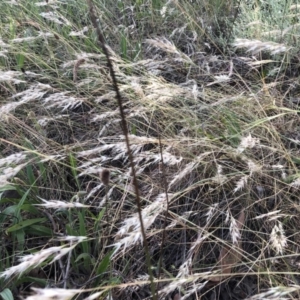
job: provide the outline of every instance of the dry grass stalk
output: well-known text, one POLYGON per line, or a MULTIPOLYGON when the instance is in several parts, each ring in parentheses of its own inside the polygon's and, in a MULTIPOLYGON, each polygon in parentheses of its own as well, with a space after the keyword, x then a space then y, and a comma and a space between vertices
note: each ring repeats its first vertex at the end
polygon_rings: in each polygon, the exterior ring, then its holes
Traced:
POLYGON ((276 300, 295 299, 294 296, 292 299, 291 297, 292 293, 297 292, 299 292, 300 288, 299 284, 294 286, 281 286, 273 287, 269 288, 266 292, 263 292, 247 298, 244 300, 266 300, 264 299, 276 300), (290 296, 288 297, 283 297, 285 296, 290 296))
POLYGON ((47 300, 54 300, 52 299, 61 300, 69 300, 71 299, 78 294, 82 292, 82 290, 69 289, 51 288, 47 288, 43 289, 39 288, 32 288, 35 294, 27 297, 26 296, 25 300, 42 300, 40 299, 47 300))
POLYGON ((276 254, 283 254, 283 250, 287 247, 287 239, 281 222, 279 221, 276 222, 278 223, 274 226, 270 235, 270 242, 273 249, 275 250, 276 254))
POLYGON ((208 208, 208 212, 206 214, 207 218, 206 221, 208 223, 210 221, 217 210, 219 203, 215 203, 213 204, 208 208))
POLYGON ((0 170, 2 174, 0 174, 0 187, 4 186, 7 184, 9 184, 9 179, 13 178, 16 175, 27 165, 30 163, 28 162, 19 165, 13 168, 14 167, 7 167, 0 170))
POLYGON ((39 197, 37 197, 45 203, 41 204, 34 204, 37 206, 42 206, 48 208, 53 208, 57 209, 62 208, 85 208, 90 207, 89 205, 85 205, 78 202, 66 202, 58 200, 46 200, 39 197))
POLYGON ((75 248, 78 244, 86 239, 86 237, 76 236, 65 236, 58 239, 62 241, 66 241, 70 243, 70 247, 60 246, 52 247, 41 250, 33 254, 26 255, 19 258, 20 264, 9 268, 4 271, 0 273, 0 277, 7 279, 12 276, 22 274, 27 271, 40 265, 45 261, 52 257, 52 259, 49 264, 50 264, 58 260, 65 255, 75 248))
POLYGON ((250 149, 254 147, 258 144, 259 144, 259 140, 257 138, 253 138, 250 133, 247 137, 243 137, 241 141, 239 147, 238 145, 237 151, 238 153, 242 153, 245 149, 250 148, 250 149))
POLYGON ((120 111, 121 120, 122 128, 124 135, 126 143, 127 152, 131 168, 131 170, 135 188, 136 199, 136 203, 138 212, 141 234, 143 238, 143 244, 145 252, 146 260, 147 265, 151 283, 151 288, 152 296, 153 300, 157 300, 153 278, 153 274, 152 270, 148 244, 146 239, 146 235, 142 213, 140 196, 136 174, 134 160, 132 152, 130 146, 129 138, 129 134, 122 99, 119 88, 112 62, 104 37, 95 17, 94 8, 91 0, 87 0, 89 7, 90 16, 94 27, 96 30, 99 42, 106 57, 108 66, 113 83, 114 88, 116 93, 116 97, 120 111))
MULTIPOLYGON (((242 245, 240 232, 245 222, 245 213, 243 209, 239 215, 238 220, 234 222, 234 225, 235 229, 231 231, 232 235, 233 243, 232 245, 223 245, 221 249, 217 264, 216 266, 220 269, 221 274, 210 278, 211 281, 215 282, 219 282, 229 277, 231 274, 233 267, 237 265, 240 261, 242 256, 242 245)), ((233 217, 230 221, 232 222, 233 217)))
MULTIPOLYGON (((138 241, 143 242, 143 236, 141 233, 140 223, 138 221, 138 215, 134 213, 133 217, 128 218, 123 221, 123 224, 116 234, 116 239, 126 236, 114 244, 110 246, 116 246, 115 253, 116 254, 122 246, 123 248, 123 253, 127 247, 132 246, 138 242, 138 241)), ((166 209, 166 196, 163 192, 156 197, 156 199, 151 204, 145 207, 142 211, 142 216, 144 224, 144 228, 145 232, 153 223, 156 219, 158 215, 166 209)), ((170 199, 172 195, 168 193, 168 198, 170 199)))
POLYGON ((248 181, 249 177, 250 176, 246 175, 239 179, 238 182, 237 181, 236 186, 233 191, 235 193, 240 190, 244 188, 246 185, 248 181))
POLYGON ((7 278, 8 278, 14 275, 21 274, 22 274, 30 269, 38 266, 41 264, 50 257, 53 256, 53 260, 50 262, 52 263, 68 253, 76 246, 74 245, 75 246, 68 247, 62 248, 64 247, 53 247, 46 249, 44 249, 34 254, 24 256, 20 258, 21 263, 18 265, 9 268, 0 274, 0 277, 7 278))
POLYGON ((239 39, 235 39, 235 42, 232 44, 237 48, 248 48, 247 52, 252 52, 253 56, 263 51, 267 51, 271 52, 272 55, 278 54, 283 52, 284 53, 286 52, 290 49, 283 44, 279 44, 274 42, 269 41, 265 42, 257 40, 239 39))

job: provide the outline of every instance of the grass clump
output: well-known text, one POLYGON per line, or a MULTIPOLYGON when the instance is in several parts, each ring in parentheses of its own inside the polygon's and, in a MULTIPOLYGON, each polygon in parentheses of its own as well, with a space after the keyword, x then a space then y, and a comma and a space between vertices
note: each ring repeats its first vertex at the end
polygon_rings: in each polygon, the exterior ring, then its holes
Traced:
POLYGON ((0 3, 0 150, 0 221, 1 225, 0 296, 4 299, 87 299, 249 299, 299 298, 298 232, 299 222, 299 114, 297 42, 295 38, 298 21, 297 6, 291 2, 269 1, 192 1, 125 1, 119 2, 99 1, 94 4, 94 19, 90 12, 90 3, 83 1, 44 1, 4 1, 0 3))

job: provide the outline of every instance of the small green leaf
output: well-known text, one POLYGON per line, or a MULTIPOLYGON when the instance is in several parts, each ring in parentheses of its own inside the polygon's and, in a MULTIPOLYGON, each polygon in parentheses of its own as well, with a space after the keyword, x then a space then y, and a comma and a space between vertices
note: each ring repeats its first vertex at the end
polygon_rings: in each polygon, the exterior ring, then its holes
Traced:
POLYGON ((292 161, 297 164, 300 164, 300 158, 298 157, 292 157, 292 161))
POLYGON ((26 174, 28 179, 31 186, 34 186, 36 181, 34 174, 34 173, 33 169, 31 165, 27 165, 26 168, 26 174))
POLYGON ((30 189, 28 189, 23 195, 19 202, 17 206, 17 208, 15 212, 15 216, 18 218, 20 218, 20 212, 21 208, 25 201, 30 191, 30 189))
POLYGON ((77 257, 75 261, 76 263, 82 259, 85 261, 89 261, 90 263, 91 259, 90 254, 88 253, 83 253, 81 254, 77 257))
POLYGON ((39 218, 35 219, 31 219, 22 221, 10 227, 5 231, 7 232, 11 232, 19 230, 37 223, 41 223, 46 221, 46 218, 39 218))
POLYGON ((43 287, 45 287, 46 286, 48 282, 47 279, 40 278, 29 276, 23 276, 17 280, 17 284, 28 283, 36 283, 43 287))
POLYGON ((97 222, 100 222, 102 219, 105 213, 106 209, 104 207, 99 213, 98 217, 97 218, 97 222))
POLYGON ((84 216, 84 213, 83 212, 79 212, 78 215, 80 225, 79 232, 81 236, 85 236, 87 235, 86 230, 86 224, 84 216))
POLYGON ((24 211, 34 214, 39 214, 39 212, 37 208, 31 204, 27 203, 28 204, 23 204, 20 208, 21 211, 26 212, 24 211))
POLYGON ((121 55, 123 59, 127 59, 127 40, 125 36, 123 34, 121 37, 121 55))
POLYGON ((17 64, 19 68, 20 69, 24 67, 25 56, 22 54, 17 54, 17 64))
POLYGON ((131 133, 134 135, 137 135, 137 129, 135 125, 132 125, 131 129, 131 133))
MULTIPOLYGON (((79 224, 79 235, 82 236, 87 236, 86 225, 84 214, 84 212, 78 212, 79 224)), ((89 243, 87 241, 83 241, 81 244, 82 249, 84 253, 89 253, 90 251, 89 247, 89 243)))
POLYGON ((73 236, 79 236, 78 232, 73 228, 72 227, 70 224, 67 224, 66 227, 67 234, 73 236))
POLYGON ((109 265, 111 257, 114 251, 114 249, 112 250, 105 255, 105 256, 100 263, 97 269, 96 274, 99 275, 103 274, 106 270, 109 265))
POLYGON ((44 183, 47 181, 47 177, 46 173, 47 175, 46 169, 43 163, 39 162, 41 163, 38 163, 40 173, 42 176, 44 183))
POLYGON ((15 186, 11 185, 4 185, 6 186, 2 186, 0 189, 0 193, 1 192, 8 190, 17 190, 15 186))
POLYGON ((47 227, 40 225, 33 225, 25 229, 25 231, 28 235, 28 233, 32 235, 36 235, 46 237, 48 236, 49 237, 53 236, 53 234, 52 230, 48 227, 47 227))
POLYGON ((2 211, 1 210, 0 217, 0 224, 1 224, 5 221, 7 217, 11 217, 11 215, 14 215, 17 208, 17 205, 13 205, 11 206, 10 206, 6 208, 2 211))
POLYGON ((10 289, 6 288, 1 292, 0 291, 0 296, 1 296, 3 300, 14 300, 13 294, 12 293, 10 289))
POLYGON ((17 248, 16 248, 21 254, 24 250, 24 247, 23 249, 25 242, 25 234, 24 230, 20 229, 22 230, 18 230, 12 234, 16 237, 18 243, 17 244, 17 248))
POLYGON ((104 215, 106 210, 104 207, 99 213, 97 219, 96 217, 92 218, 95 220, 94 225, 94 232, 98 232, 99 235, 100 232, 99 226, 100 228, 100 222, 104 215))
POLYGON ((78 188, 80 189, 80 185, 77 174, 77 162, 75 157, 74 157, 71 153, 69 157, 70 161, 71 171, 74 178, 76 182, 78 188))

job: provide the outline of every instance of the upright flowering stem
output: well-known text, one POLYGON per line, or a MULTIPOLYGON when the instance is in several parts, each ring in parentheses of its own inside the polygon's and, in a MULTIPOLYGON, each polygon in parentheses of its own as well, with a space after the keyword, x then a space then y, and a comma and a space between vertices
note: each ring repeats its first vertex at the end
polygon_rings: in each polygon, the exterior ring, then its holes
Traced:
POLYGON ((145 230, 142 217, 141 208, 141 204, 136 174, 133 157, 131 150, 129 141, 129 137, 126 119, 121 96, 113 67, 108 50, 106 46, 104 37, 97 23, 94 11, 92 2, 91 0, 87 0, 89 6, 89 10, 92 23, 96 30, 98 39, 101 47, 105 56, 106 56, 108 68, 109 68, 113 83, 120 112, 121 120, 121 124, 123 132, 125 139, 131 170, 136 197, 136 203, 141 229, 143 239, 143 243, 149 275, 151 283, 151 287, 152 297, 155 300, 157 299, 154 283, 149 251, 145 230))

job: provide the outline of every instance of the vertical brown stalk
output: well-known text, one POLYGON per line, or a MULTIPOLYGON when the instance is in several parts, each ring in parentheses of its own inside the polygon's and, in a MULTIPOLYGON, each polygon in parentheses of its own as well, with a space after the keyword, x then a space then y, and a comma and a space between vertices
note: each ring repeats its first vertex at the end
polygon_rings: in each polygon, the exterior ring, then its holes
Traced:
MULTIPOLYGON (((105 186, 105 193, 106 211, 106 218, 108 230, 108 239, 109 237, 111 232, 111 228, 113 228, 109 226, 109 202, 108 195, 109 187, 110 175, 110 171, 107 169, 103 169, 100 174, 100 179, 105 186)), ((109 266, 109 279, 111 285, 112 279, 112 263, 110 259, 109 266)), ((109 300, 113 299, 112 296, 112 289, 110 289, 109 292, 109 300)))
POLYGON ((108 66, 116 94, 117 101, 120 112, 121 119, 121 123, 127 149, 128 156, 131 168, 131 172, 133 180, 133 184, 135 189, 136 199, 135 197, 137 207, 143 241, 143 245, 145 253, 146 258, 146 262, 151 283, 151 287, 152 299, 156 300, 157 298, 155 291, 154 281, 150 258, 149 250, 147 241, 146 236, 145 229, 142 217, 140 196, 139 192, 138 185, 132 152, 131 151, 129 140, 129 136, 126 118, 125 115, 122 100, 117 81, 110 56, 107 48, 105 42, 104 37, 97 23, 96 17, 94 11, 93 5, 91 0, 87 0, 89 7, 89 11, 92 23, 97 33, 98 40, 103 52, 106 57, 108 66))

